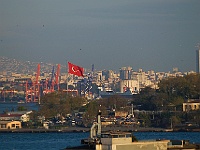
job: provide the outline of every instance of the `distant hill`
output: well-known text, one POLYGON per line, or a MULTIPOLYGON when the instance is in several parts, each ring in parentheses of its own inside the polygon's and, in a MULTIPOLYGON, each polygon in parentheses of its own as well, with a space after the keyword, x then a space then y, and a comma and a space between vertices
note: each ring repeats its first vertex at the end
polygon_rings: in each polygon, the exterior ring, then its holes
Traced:
MULTIPOLYGON (((5 71, 8 72, 12 72, 24 74, 32 74, 37 71, 37 66, 39 62, 36 62, 24 61, 8 58, 9 57, 0 56, 0 74, 5 71)), ((55 70, 56 71, 57 66, 53 64, 49 63, 45 63, 41 62, 43 63, 40 62, 41 68, 41 73, 45 72, 46 73, 51 73, 52 71, 53 65, 55 70)), ((61 64, 61 72, 66 72, 66 66, 62 66, 61 64)))

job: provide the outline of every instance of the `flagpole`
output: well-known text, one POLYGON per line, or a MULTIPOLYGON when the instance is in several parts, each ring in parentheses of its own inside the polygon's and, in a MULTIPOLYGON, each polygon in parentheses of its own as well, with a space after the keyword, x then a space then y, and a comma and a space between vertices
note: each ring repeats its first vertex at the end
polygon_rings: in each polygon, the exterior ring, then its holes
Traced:
POLYGON ((66 87, 67 93, 68 95, 68 72, 67 74, 67 80, 66 85, 67 83, 66 87))
MULTIPOLYGON (((84 68, 76 65, 69 62, 68 63, 68 68, 67 83, 67 89, 68 91, 68 86, 69 80, 68 82, 69 75, 76 75, 76 76, 80 77, 80 76, 84 78, 83 71, 84 73, 84 68)), ((70 77, 74 78, 72 76, 69 77, 72 78, 70 77)))
MULTIPOLYGON (((67 96, 68 94, 68 75, 69 77, 68 68, 68 64, 66 65, 67 69, 67 75, 66 84, 67 96)), ((66 62, 67 62, 67 61, 66 60, 66 62)))

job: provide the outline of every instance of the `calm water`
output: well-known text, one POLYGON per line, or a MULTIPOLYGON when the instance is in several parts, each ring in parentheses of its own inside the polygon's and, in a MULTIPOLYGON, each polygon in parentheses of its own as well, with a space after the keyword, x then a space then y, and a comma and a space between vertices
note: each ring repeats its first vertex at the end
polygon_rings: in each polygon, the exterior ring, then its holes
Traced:
POLYGON ((0 113, 3 113, 3 111, 13 111, 11 110, 17 111, 17 109, 19 106, 23 106, 28 110, 38 110, 39 105, 36 103, 5 103, 1 102, 0 105, 0 113))
MULTIPOLYGON (((0 150, 37 150, 35 149, 41 150, 45 149, 52 150, 60 150, 70 146, 76 146, 80 145, 80 141, 81 139, 89 137, 89 133, 0 133, 0 150)), ((199 143, 200 143, 200 132, 135 132, 134 134, 137 138, 139 140, 143 140, 164 139, 181 139, 190 140, 190 142, 199 143)), ((27 108, 29 110, 37 110, 39 106, 34 103, 27 103, 22 104, 14 103, 0 103, 0 113, 1 113, 6 110, 11 111, 12 109, 16 110, 18 106, 23 106, 27 108)))
MULTIPOLYGON (((80 140, 89 136, 89 133, 1 133, 0 136, 0 149, 3 150, 34 150, 38 149, 41 150, 45 149, 52 150, 60 150, 65 148, 69 146, 76 146, 80 145, 80 140)), ((140 140, 164 139, 185 139, 190 140, 190 142, 200 143, 200 133, 198 132, 135 132, 134 135, 140 140)))

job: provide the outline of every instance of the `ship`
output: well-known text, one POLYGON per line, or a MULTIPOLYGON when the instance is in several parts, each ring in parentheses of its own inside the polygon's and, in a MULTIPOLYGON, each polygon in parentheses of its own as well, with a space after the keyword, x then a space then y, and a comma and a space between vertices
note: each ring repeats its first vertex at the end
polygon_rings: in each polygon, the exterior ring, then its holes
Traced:
POLYGON ((111 96, 115 96, 113 95, 119 96, 125 98, 133 98, 134 94, 129 90, 128 90, 124 92, 116 92, 112 90, 106 90, 104 91, 99 91, 99 97, 102 98, 109 98, 111 96))
POLYGON ((184 140, 169 140, 165 139, 149 140, 144 140, 138 141, 136 137, 130 132, 122 132, 118 131, 102 132, 101 129, 101 112, 99 111, 97 118, 97 122, 94 122, 90 130, 90 134, 89 138, 83 139, 81 141, 81 146, 73 147, 69 147, 65 149, 68 150, 73 150, 77 149, 82 150, 200 150, 200 144, 192 144, 188 142, 190 141, 184 140))

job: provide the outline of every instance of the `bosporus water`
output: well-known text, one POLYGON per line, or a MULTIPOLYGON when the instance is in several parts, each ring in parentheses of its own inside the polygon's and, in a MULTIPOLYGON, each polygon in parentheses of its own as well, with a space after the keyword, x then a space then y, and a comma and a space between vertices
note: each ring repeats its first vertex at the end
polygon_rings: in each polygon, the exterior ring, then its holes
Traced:
POLYGON ((9 103, 5 102, 0 102, 0 113, 3 113, 5 111, 17 111, 17 108, 20 106, 22 106, 28 110, 38 110, 39 106, 37 103, 17 103, 15 102, 11 103, 7 102, 9 103))
MULTIPOLYGON (((89 137, 89 133, 87 132, 76 133, 78 132, 74 133, 0 133, 0 150, 46 150, 44 149, 51 150, 59 150, 63 149, 67 147, 77 146, 80 145, 80 141, 81 139, 89 137)), ((139 140, 145 140, 166 139, 181 139, 190 140, 190 142, 195 143, 200 143, 200 132, 134 132, 134 134, 137 138, 139 140)))
MULTIPOLYGON (((88 138, 90 133, 86 132, 82 132, 84 133, 0 133, 0 150, 46 150, 44 149, 53 150, 58 150, 63 149, 67 147, 80 145, 80 140, 84 138, 88 138)), ((200 132, 134 132, 134 134, 137 138, 139 140, 146 140, 165 139, 183 139, 188 140, 193 143, 200 143, 200 132)), ((23 106, 27 108, 29 110, 37 110, 39 106, 34 103, 26 103, 22 104, 14 103, 0 103, 0 113, 1 113, 6 110, 9 111, 14 110, 12 109, 16 110, 18 106, 23 106)))

